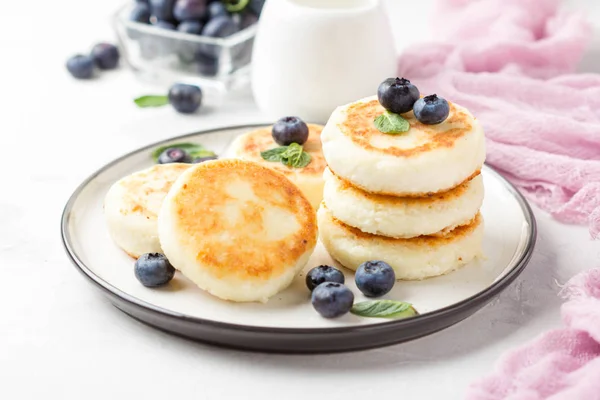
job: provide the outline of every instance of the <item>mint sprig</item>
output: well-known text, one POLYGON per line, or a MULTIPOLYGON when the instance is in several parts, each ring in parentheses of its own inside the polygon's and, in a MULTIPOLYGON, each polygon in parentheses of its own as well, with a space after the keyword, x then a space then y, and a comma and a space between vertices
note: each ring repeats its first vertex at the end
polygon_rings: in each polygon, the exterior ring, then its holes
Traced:
POLYGON ((135 104, 140 108, 153 107, 160 107, 169 104, 168 96, 164 95, 145 95, 134 99, 135 104))
POLYGON ((296 168, 302 168, 307 166, 311 160, 311 155, 304 151, 302 146, 296 143, 292 143, 289 145, 270 149, 260 153, 262 158, 267 161, 274 162, 280 162, 285 165, 296 168))
POLYGON ((391 300, 375 300, 373 301, 367 301, 354 304, 350 312, 353 314, 364 317, 398 319, 412 317, 419 314, 410 303, 391 300))
POLYGON ((193 158, 199 158, 213 156, 217 155, 212 151, 207 149, 200 144, 187 142, 185 143, 175 143, 159 147, 155 149, 152 153, 153 162, 157 162, 159 157, 161 153, 170 148, 177 148, 181 149, 185 151, 193 158))
POLYGON ((225 0, 224 2, 226 8, 228 12, 234 13, 242 11, 247 7, 250 1, 251 0, 225 0))
POLYGON ((374 123, 375 127, 383 133, 390 134, 398 134, 406 132, 410 129, 410 125, 408 121, 398 114, 392 113, 386 110, 384 113, 375 118, 374 123))

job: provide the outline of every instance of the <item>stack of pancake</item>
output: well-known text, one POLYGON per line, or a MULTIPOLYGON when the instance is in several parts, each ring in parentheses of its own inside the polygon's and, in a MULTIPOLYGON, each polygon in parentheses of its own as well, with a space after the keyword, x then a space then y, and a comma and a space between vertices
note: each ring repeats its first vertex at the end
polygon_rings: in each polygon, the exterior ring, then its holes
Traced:
POLYGON ((482 254, 483 221, 479 211, 483 201, 484 189, 480 171, 485 159, 485 143, 484 132, 478 121, 463 107, 450 103, 450 114, 444 122, 436 125, 425 125, 416 120, 411 112, 403 115, 411 125, 409 131, 401 134, 384 134, 373 125, 374 119, 385 111, 375 96, 336 108, 322 133, 323 154, 329 166, 324 175, 325 180, 324 199, 318 211, 318 223, 322 242, 332 256, 347 268, 356 270, 361 263, 371 260, 382 260, 393 266, 397 279, 416 280, 441 275, 457 269, 482 254))

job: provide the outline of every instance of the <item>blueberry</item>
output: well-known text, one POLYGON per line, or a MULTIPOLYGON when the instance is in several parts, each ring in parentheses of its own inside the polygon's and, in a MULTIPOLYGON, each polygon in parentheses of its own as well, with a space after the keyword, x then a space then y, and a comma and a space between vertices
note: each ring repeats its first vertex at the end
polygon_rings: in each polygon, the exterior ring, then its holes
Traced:
POLYGON ((289 116, 276 121, 272 128, 272 137, 276 143, 282 146, 286 146, 292 143, 304 144, 307 140, 309 135, 309 128, 299 117, 289 116))
POLYGON ((202 22, 198 20, 195 20, 191 21, 185 21, 179 24, 177 28, 180 32, 184 32, 185 33, 198 35, 201 33, 203 26, 202 22))
POLYGON ((258 21, 258 17, 254 14, 249 12, 244 12, 242 13, 237 13, 232 16, 232 18, 237 25, 238 26, 238 30, 242 30, 254 24, 258 21))
POLYGON ((218 74, 219 70, 219 59, 215 57, 204 54, 202 50, 201 50, 196 53, 195 58, 197 62, 198 67, 198 71, 201 75, 208 76, 214 76, 218 74))
POLYGON ((93 77, 94 71, 94 61, 91 56, 83 55, 76 55, 70 58, 69 58, 66 64, 67 69, 73 77, 80 79, 89 79, 93 77))
POLYGON ((448 117, 450 109, 448 102, 444 99, 434 94, 432 95, 423 97, 416 102, 414 106, 414 114, 417 120, 424 124, 438 124, 444 121, 448 117))
POLYGON ((352 308, 354 300, 354 296, 350 289, 341 283, 333 282, 324 282, 315 288, 312 293, 311 300, 313 306, 317 312, 326 318, 334 318, 346 314, 352 308))
POLYGON ((151 13, 149 5, 141 2, 136 4, 129 15, 129 19, 136 22, 148 24, 150 23, 151 13))
POLYGON ((195 158, 195 159, 191 162, 195 164, 205 162, 205 161, 216 160, 218 159, 218 156, 214 155, 216 156, 208 156, 195 158))
POLYGON ((94 60, 96 66, 100 69, 104 70, 108 70, 113 69, 117 67, 119 61, 120 55, 119 51, 117 47, 111 44, 107 43, 99 43, 92 48, 91 55, 94 60))
POLYGON ((168 148, 161 153, 158 158, 158 164, 181 163, 191 163, 191 158, 187 152, 179 148, 168 148))
POLYGON ((157 287, 162 286, 171 281, 175 273, 175 269, 164 255, 159 253, 147 253, 140 256, 135 263, 134 270, 136 278, 146 287, 157 287))
POLYGON ((175 2, 177 0, 150 0, 151 14, 159 20, 168 21, 173 21, 174 17, 173 13, 175 2))
MULTIPOLYGON (((238 26, 231 17, 222 15, 211 19, 206 23, 201 34, 204 36, 218 38, 222 38, 230 36, 238 31, 238 26)), ((209 57, 218 58, 221 49, 219 45, 202 44, 201 50, 203 54, 209 57)))
POLYGON ((177 0, 174 7, 173 14, 175 18, 179 21, 197 20, 201 18, 205 15, 207 8, 205 0, 177 0))
POLYGON ((203 35, 211 37, 216 37, 221 38, 229 36, 233 34, 238 30, 235 23, 231 17, 227 15, 222 15, 213 18, 208 21, 203 30, 203 35))
POLYGON ((175 84, 169 89, 168 97, 171 105, 180 113, 193 113, 198 110, 202 102, 202 90, 197 86, 186 84, 175 84))
POLYGON ((383 261, 367 261, 359 266, 355 274, 355 282, 359 290, 367 297, 379 297, 388 293, 393 287, 396 280, 395 273, 392 267, 383 261))
POLYGON ((207 5, 207 16, 209 20, 219 16, 227 16, 230 14, 227 10, 225 4, 220 1, 214 1, 207 5))
POLYGON ((411 83, 410 81, 403 78, 389 78, 380 84, 378 91, 378 98, 381 105, 392 113, 405 113, 413 109, 414 103, 419 99, 420 95, 418 88, 411 83))
POLYGON ((172 23, 168 21, 162 20, 158 20, 153 23, 153 26, 155 26, 162 29, 171 30, 175 30, 177 27, 172 23))
POLYGON ((306 284, 309 290, 313 291, 316 287, 322 283, 327 282, 334 282, 343 284, 345 282, 345 278, 342 272, 335 268, 327 265, 321 265, 310 270, 306 276, 306 284))
POLYGON ((265 3, 265 0, 250 0, 249 8, 256 16, 260 17, 263 8, 265 3))

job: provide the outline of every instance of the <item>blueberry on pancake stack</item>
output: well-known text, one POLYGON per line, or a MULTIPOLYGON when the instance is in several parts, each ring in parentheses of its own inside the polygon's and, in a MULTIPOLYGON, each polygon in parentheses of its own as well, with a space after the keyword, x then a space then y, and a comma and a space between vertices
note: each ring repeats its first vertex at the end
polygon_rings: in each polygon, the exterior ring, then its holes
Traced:
POLYGON ((457 269, 482 254, 483 221, 479 211, 483 201, 484 189, 480 170, 485 160, 485 139, 482 127, 468 110, 435 95, 421 96, 418 89, 406 79, 389 78, 380 85, 378 95, 339 107, 333 112, 321 135, 324 156, 329 168, 325 172, 324 200, 318 212, 319 229, 323 243, 331 255, 346 267, 355 270, 363 262, 376 259, 385 261, 393 267, 398 279, 415 280, 441 275, 457 269))

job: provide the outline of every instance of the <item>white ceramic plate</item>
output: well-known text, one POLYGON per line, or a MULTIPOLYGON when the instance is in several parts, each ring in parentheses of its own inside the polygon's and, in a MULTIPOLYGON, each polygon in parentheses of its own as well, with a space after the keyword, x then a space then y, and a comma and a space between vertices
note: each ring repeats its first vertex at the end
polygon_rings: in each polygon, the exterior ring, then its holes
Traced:
MULTIPOLYGON (((180 274, 166 288, 150 289, 139 284, 133 273, 133 260, 113 244, 105 226, 102 208, 103 198, 111 185, 124 176, 152 165, 151 153, 154 148, 165 144, 186 141, 201 143, 221 155, 225 154, 232 138, 255 127, 243 126, 186 135, 139 149, 112 162, 87 179, 75 192, 65 208, 62 223, 63 240, 68 254, 79 269, 108 294, 115 305, 130 315, 156 327, 180 335, 217 344, 255 350, 293 352, 324 352, 354 350, 385 345, 412 339, 440 330, 465 318, 484 305, 516 278, 528 262, 534 247, 536 233, 534 217, 525 200, 508 182, 487 166, 482 170, 486 193, 482 211, 485 222, 484 249, 487 259, 473 262, 452 274, 416 282, 398 282, 386 298, 411 302, 422 315, 404 320, 392 320, 358 317, 351 314, 332 320, 321 318, 312 307, 304 280, 306 270, 321 264, 337 265, 320 244, 305 269, 288 289, 273 298, 266 304, 241 304, 222 301, 202 291, 180 274)), ((353 273, 340 267, 346 273, 346 282, 356 295, 356 301, 366 300, 355 287, 353 273)))

